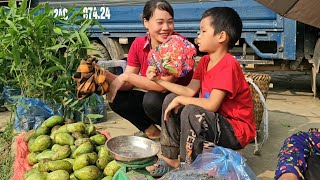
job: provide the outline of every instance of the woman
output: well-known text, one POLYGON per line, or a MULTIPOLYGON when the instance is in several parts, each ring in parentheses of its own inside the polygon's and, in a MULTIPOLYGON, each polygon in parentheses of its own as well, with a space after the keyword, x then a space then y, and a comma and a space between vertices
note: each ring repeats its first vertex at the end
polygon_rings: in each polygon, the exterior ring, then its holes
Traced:
MULTIPOLYGON (((161 111, 163 101, 167 93, 164 88, 146 78, 146 72, 148 65, 148 61, 147 57, 150 50, 157 47, 166 40, 168 36, 175 34, 174 29, 174 14, 173 9, 167 1, 163 0, 149 0, 145 5, 143 11, 143 23, 148 32, 147 35, 141 37, 137 37, 132 44, 128 53, 127 66, 124 73, 118 76, 108 73, 107 76, 110 85, 109 89, 108 98, 112 110, 132 123, 150 139, 160 139, 160 130, 154 125, 156 124, 160 125, 161 121, 161 111), (136 90, 136 88, 140 89, 142 90, 136 90)), ((172 76, 161 77, 163 78, 161 79, 183 85, 187 85, 191 79, 193 72, 192 70, 185 76, 179 79, 172 76)))

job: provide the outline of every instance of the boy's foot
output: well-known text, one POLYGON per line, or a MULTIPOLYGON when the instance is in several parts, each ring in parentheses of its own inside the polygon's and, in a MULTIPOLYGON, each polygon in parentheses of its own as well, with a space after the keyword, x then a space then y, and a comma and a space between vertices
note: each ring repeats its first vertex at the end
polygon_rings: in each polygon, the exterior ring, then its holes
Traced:
POLYGON ((174 169, 174 168, 168 165, 163 159, 159 158, 157 162, 152 166, 145 167, 147 168, 145 169, 149 172, 151 176, 156 177, 161 177, 167 173, 174 169))
POLYGON ((172 170, 178 168, 180 165, 180 161, 177 159, 170 159, 160 155, 162 157, 159 157, 157 162, 152 166, 150 166, 146 167, 146 170, 154 177, 160 177, 172 170))

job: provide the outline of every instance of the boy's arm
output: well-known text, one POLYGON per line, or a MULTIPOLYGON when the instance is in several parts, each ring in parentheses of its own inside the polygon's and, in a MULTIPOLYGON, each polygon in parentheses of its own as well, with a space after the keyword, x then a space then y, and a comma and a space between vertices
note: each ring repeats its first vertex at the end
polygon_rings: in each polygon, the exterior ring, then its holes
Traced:
POLYGON ((200 81, 198 80, 192 79, 189 84, 188 86, 184 86, 170 82, 162 80, 163 79, 155 79, 154 81, 158 84, 160 85, 169 91, 181 96, 185 96, 190 97, 194 96, 199 91, 200 87, 200 81))
POLYGON ((176 103, 184 105, 188 105, 191 104, 196 105, 205 109, 209 111, 216 112, 217 112, 219 108, 222 103, 224 98, 226 95, 226 91, 221 90, 217 89, 213 89, 211 93, 209 98, 195 98, 191 97, 179 96, 173 100, 178 102, 176 102, 176 103))

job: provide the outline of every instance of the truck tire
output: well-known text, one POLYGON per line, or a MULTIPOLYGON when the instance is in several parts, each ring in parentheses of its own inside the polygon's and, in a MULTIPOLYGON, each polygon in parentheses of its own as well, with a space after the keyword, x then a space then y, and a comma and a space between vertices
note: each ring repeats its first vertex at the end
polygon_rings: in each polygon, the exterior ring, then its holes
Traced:
POLYGON ((106 48, 102 45, 96 42, 91 43, 92 47, 93 45, 94 50, 87 50, 87 55, 89 55, 96 56, 98 60, 110 60, 111 58, 106 48))

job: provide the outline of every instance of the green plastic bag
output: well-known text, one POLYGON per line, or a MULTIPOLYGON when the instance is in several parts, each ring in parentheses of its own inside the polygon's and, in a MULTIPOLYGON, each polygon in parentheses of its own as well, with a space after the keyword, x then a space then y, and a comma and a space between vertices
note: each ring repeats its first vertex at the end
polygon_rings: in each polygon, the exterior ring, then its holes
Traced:
POLYGON ((154 179, 147 170, 141 169, 127 170, 130 168, 122 167, 116 172, 116 173, 113 178, 113 180, 154 180, 154 179))

